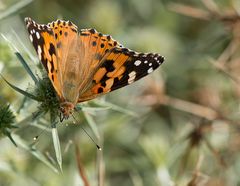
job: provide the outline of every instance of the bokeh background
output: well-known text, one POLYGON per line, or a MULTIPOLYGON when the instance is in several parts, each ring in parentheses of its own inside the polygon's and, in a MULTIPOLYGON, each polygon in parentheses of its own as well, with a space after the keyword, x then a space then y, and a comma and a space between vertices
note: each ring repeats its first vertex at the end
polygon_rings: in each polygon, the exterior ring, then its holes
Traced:
MULTIPOLYGON (((19 127, 16 129, 10 127, 8 130, 18 147, 17 148, 4 132, 4 123, 0 123, 1 134, 0 143, 0 186, 30 185, 35 186, 41 185, 52 186, 68 185, 75 186, 83 185, 130 186, 171 186, 175 185, 202 186, 221 186, 240 185, 240 160, 239 156, 240 144, 239 126, 240 70, 240 47, 240 4, 238 0, 161 0, 67 0, 0 0, 0 72, 7 80, 21 89, 31 91, 36 86, 14 53, 19 52, 35 74, 41 76, 38 66, 38 59, 29 39, 24 23, 24 17, 30 17, 40 23, 47 23, 57 19, 71 20, 80 28, 94 28, 103 33, 111 35, 126 47, 140 52, 157 52, 164 56, 166 61, 161 67, 149 76, 131 85, 96 100, 82 104, 83 110, 77 113, 79 124, 72 124, 71 118, 68 122, 57 124, 57 128, 61 150, 57 152, 56 146, 53 142, 54 137, 47 114, 33 120, 31 116, 39 110, 39 103, 26 98, 13 89, 1 78, 0 83, 0 95, 1 107, 10 104, 9 110, 16 116, 13 124, 19 127), (86 130, 103 149, 99 151, 84 132, 80 125, 86 130), (40 136, 34 141, 34 136, 40 136)), ((2 117, 7 115, 0 113, 2 117)))

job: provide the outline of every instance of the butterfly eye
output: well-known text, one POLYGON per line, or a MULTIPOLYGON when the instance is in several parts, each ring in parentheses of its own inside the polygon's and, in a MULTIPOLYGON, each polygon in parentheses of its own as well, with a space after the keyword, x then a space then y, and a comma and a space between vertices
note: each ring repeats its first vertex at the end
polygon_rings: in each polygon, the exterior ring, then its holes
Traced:
POLYGON ((60 110, 63 114, 64 110, 64 107, 60 107, 60 110))
POLYGON ((62 107, 60 107, 60 112, 64 117, 66 114, 66 108, 62 107))

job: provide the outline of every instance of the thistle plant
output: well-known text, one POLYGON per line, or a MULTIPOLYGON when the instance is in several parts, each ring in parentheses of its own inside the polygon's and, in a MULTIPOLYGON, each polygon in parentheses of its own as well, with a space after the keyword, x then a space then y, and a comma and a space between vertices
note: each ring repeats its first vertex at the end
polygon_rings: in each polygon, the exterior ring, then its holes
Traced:
MULTIPOLYGON (((59 121, 59 113, 60 103, 55 91, 50 80, 47 75, 42 66, 39 66, 39 71, 41 72, 41 76, 34 74, 20 53, 17 52, 15 53, 28 75, 30 76, 34 83, 34 85, 32 84, 25 90, 19 88, 11 83, 6 79, 2 76, 5 82, 12 88, 19 93, 25 96, 29 102, 31 100, 38 102, 37 110, 32 112, 32 121, 37 121, 43 117, 49 122, 52 129, 52 137, 55 153, 57 164, 62 172, 62 157, 59 137, 56 125, 59 121)), ((95 122, 91 115, 89 114, 98 110, 103 110, 111 108, 119 112, 133 116, 135 116, 135 114, 128 110, 122 108, 110 103, 104 102, 104 103, 98 101, 92 102, 88 104, 77 105, 75 110, 82 110, 85 118, 91 129, 96 137, 100 139, 100 135, 95 122)), ((39 151, 37 155, 35 154, 36 149, 31 147, 23 147, 31 151, 32 154, 34 155, 44 163, 50 167, 55 171, 57 171, 57 169, 47 162, 43 157, 39 151)), ((6 133, 10 138, 12 140, 10 133, 6 133)), ((101 148, 97 144, 96 145, 100 150, 101 148)), ((82 129, 89 135, 84 128, 82 129)), ((90 135, 91 140, 95 142, 90 135)), ((38 136, 33 139, 37 140, 38 136)), ((76 120, 76 118, 73 119, 76 120)), ((71 121, 66 122, 72 122, 71 121)))
POLYGON ((18 128, 15 124, 15 117, 13 113, 10 109, 10 105, 8 104, 0 104, 0 136, 7 136, 15 146, 17 146, 11 135, 12 129, 18 128))

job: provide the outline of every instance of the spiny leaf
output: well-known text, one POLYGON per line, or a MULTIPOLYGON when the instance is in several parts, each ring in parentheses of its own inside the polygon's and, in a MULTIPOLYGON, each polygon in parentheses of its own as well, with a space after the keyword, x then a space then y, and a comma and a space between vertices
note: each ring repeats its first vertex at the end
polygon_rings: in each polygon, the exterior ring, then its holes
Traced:
POLYGON ((7 17, 8 16, 12 15, 13 14, 17 14, 18 11, 32 2, 32 0, 22 0, 24 1, 20 1, 15 3, 10 7, 8 8, 4 11, 3 12, 4 8, 0 13, 0 20, 1 20, 7 17))
POLYGON ((9 138, 15 146, 17 146, 11 135, 11 129, 14 128, 19 128, 14 124, 15 120, 15 117, 13 113, 10 109, 10 105, 2 104, 0 106, 0 129, 1 133, 9 138))
POLYGON ((39 99, 35 96, 17 87, 13 85, 9 82, 0 74, 0 75, 7 84, 12 88, 18 92, 24 95, 25 96, 37 101, 39 101, 39 99))
POLYGON ((57 168, 53 166, 41 152, 31 146, 30 146, 21 138, 17 135, 13 135, 14 139, 15 139, 16 143, 19 147, 24 149, 31 153, 34 156, 50 168, 55 172, 57 173, 59 172, 57 168))
POLYGON ((13 144, 17 147, 17 145, 13 138, 12 137, 10 132, 9 129, 6 129, 5 131, 5 135, 10 139, 13 144))
POLYGON ((95 101, 95 105, 96 104, 99 106, 106 107, 110 107, 110 109, 126 114, 134 117, 135 117, 139 116, 134 112, 125 108, 123 108, 112 103, 104 101, 95 101))
POLYGON ((19 52, 15 52, 15 54, 25 69, 30 76, 33 80, 35 83, 36 84, 38 84, 38 80, 31 70, 30 68, 24 59, 19 52))
POLYGON ((58 129, 54 127, 53 129, 52 127, 52 135, 54 147, 57 161, 61 171, 62 173, 62 157, 60 143, 58 134, 57 130, 58 129))

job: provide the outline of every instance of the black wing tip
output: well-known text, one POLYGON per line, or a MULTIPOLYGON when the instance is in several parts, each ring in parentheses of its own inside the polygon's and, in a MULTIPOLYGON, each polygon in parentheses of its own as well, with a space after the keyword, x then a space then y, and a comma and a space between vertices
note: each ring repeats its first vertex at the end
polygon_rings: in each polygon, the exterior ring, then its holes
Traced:
POLYGON ((29 17, 25 17, 24 20, 27 25, 29 23, 32 22, 34 21, 29 17))
POLYGON ((159 54, 158 59, 159 63, 161 64, 165 61, 165 57, 160 55, 159 54))
POLYGON ((25 22, 27 22, 33 19, 29 18, 31 17, 26 17, 24 18, 25 22))
POLYGON ((34 25, 35 26, 36 25, 35 21, 31 20, 33 19, 29 17, 25 17, 24 20, 27 27, 31 26, 29 25, 34 25))

